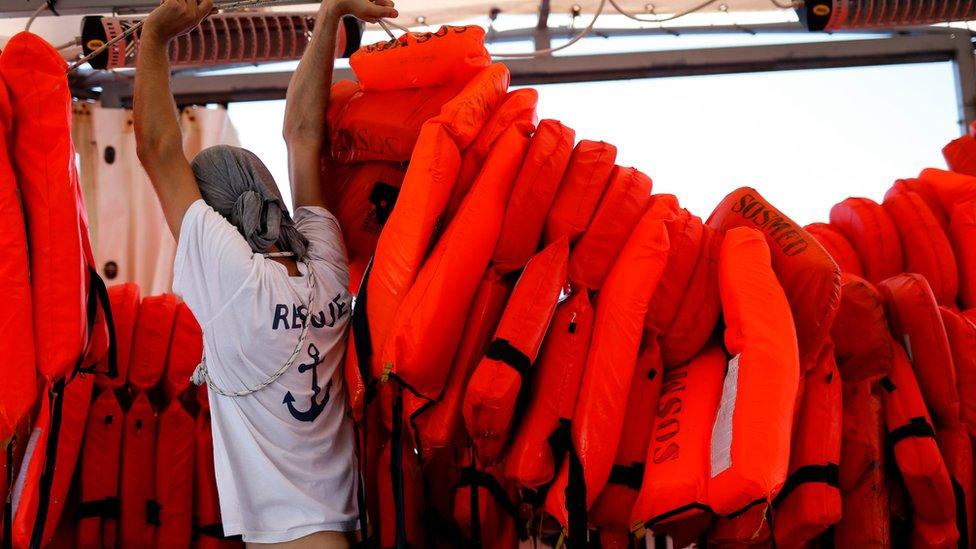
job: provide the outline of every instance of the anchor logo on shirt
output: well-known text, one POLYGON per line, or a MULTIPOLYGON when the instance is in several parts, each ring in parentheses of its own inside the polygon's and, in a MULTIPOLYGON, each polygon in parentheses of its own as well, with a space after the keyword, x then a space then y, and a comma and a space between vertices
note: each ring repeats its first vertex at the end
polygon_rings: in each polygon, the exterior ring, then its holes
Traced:
POLYGON ((301 411, 294 406, 296 399, 289 390, 284 397, 283 402, 288 408, 291 415, 299 421, 310 422, 314 421, 321 413, 329 402, 332 385, 331 378, 325 387, 325 395, 319 403, 316 399, 323 390, 318 386, 317 371, 317 366, 323 362, 320 353, 314 343, 310 343, 308 349, 308 354, 312 361, 309 363, 303 363, 298 366, 298 372, 303 373, 311 369, 312 371, 311 385, 312 393, 308 410, 301 411))

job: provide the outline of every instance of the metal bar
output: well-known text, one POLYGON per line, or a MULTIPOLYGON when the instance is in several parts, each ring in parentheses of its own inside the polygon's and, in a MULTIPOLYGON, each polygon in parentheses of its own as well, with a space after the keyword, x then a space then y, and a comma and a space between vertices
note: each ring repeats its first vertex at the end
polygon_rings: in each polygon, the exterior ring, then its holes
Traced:
POLYGON ((969 33, 949 34, 949 39, 956 43, 957 47, 953 61, 959 117, 959 123, 963 134, 968 133, 969 125, 976 120, 976 56, 974 52, 973 39, 969 33))
POLYGON ((551 9, 550 0, 540 0, 537 24, 533 31, 533 37, 534 47, 536 51, 548 50, 551 46, 551 31, 548 27, 548 20, 551 9))
MULTIPOLYGON (((505 61, 511 72, 513 84, 525 85, 683 76, 884 65, 924 62, 956 61, 960 77, 961 109, 967 121, 975 118, 976 98, 976 64, 971 55, 963 55, 961 43, 969 40, 965 34, 910 34, 880 39, 834 41, 808 43, 629 53, 604 55, 553 56, 505 61)), ((207 76, 175 75, 172 80, 172 88, 178 104, 217 103, 284 98, 291 72, 207 76)), ((109 82, 98 80, 109 96, 118 98, 121 106, 131 103, 131 75, 109 82)), ((350 69, 336 69, 335 79, 353 79, 350 69)))

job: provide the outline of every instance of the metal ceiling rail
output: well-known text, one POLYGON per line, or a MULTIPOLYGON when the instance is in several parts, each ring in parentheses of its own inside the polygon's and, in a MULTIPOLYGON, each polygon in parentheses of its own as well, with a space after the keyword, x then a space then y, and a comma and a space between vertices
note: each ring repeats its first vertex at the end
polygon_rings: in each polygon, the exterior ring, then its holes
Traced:
MULTIPOLYGON (((955 69, 960 124, 963 129, 976 118, 976 62, 970 32, 958 31, 896 34, 883 38, 786 44, 571 56, 550 56, 505 61, 511 71, 513 84, 524 85, 757 72, 952 61, 955 69)), ((284 98, 291 72, 267 72, 226 75, 175 74, 172 81, 172 88, 178 105, 278 99, 284 98)), ((106 107, 130 106, 132 95, 132 73, 88 73, 78 74, 71 82, 76 97, 100 97, 106 107)), ((337 69, 335 79, 350 79, 354 76, 349 69, 337 69)), ((830 108, 830 98, 826 97, 822 108, 830 108)))

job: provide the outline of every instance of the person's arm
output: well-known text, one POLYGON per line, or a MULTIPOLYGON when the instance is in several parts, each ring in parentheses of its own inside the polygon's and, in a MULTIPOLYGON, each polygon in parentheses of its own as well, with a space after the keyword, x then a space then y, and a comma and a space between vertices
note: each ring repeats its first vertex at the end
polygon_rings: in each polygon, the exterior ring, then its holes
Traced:
POLYGON ((183 217, 190 205, 201 197, 189 164, 184 154, 177 110, 169 85, 170 73, 168 55, 168 46, 171 39, 196 25, 213 10, 212 0, 166 0, 148 16, 141 32, 135 78, 133 107, 135 133, 138 157, 149 176, 158 197, 171 232, 178 239, 183 217))
POLYGON ((331 88, 338 27, 343 15, 353 15, 365 21, 374 22, 379 18, 397 16, 392 0, 324 0, 319 9, 311 38, 295 72, 292 77, 287 90, 283 132, 288 151, 289 176, 292 192, 293 209, 303 206, 327 206, 321 178, 321 155, 326 142, 326 115, 331 88))

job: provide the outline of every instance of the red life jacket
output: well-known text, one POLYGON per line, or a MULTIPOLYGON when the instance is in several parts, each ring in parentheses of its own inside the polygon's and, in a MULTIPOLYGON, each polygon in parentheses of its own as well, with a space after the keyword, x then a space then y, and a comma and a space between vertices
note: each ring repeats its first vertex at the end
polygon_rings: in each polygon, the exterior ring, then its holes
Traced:
POLYGON ((566 235, 572 245, 585 232, 589 225, 608 184, 616 156, 616 147, 607 143, 581 140, 574 149, 554 202, 546 220, 544 240, 547 245, 566 235))
POLYGON ((867 280, 874 285, 901 272, 904 266, 900 238, 892 220, 882 207, 872 200, 865 198, 848 198, 832 207, 830 214, 830 224, 843 234, 857 252, 867 280))
POLYGON ((569 249, 567 239, 559 239, 530 260, 519 279, 506 306, 492 340, 468 383, 462 409, 466 428, 474 443, 479 461, 485 464, 495 464, 508 440, 516 410, 516 403, 523 388, 523 378, 531 374, 530 369, 538 354, 544 336, 549 328, 560 294, 566 283, 569 249))
POLYGON ((628 238, 644 213, 649 202, 652 184, 651 179, 636 169, 615 166, 610 176, 605 193, 596 210, 588 227, 574 247, 571 255, 569 269, 569 279, 574 285, 593 290, 599 289, 628 238))
POLYGON ((158 417, 155 465, 155 513, 158 513, 158 522, 155 533, 155 543, 157 547, 189 547, 193 536, 193 515, 195 440, 194 436, 195 424, 194 418, 187 412, 180 400, 174 398, 158 417))
POLYGON ((842 233, 828 223, 812 223, 803 228, 818 241, 836 262, 842 273, 850 273, 862 277, 864 273, 856 252, 851 244, 842 233))
POLYGON ((644 319, 651 296, 664 269, 668 248, 667 233, 663 222, 646 213, 622 250, 604 284, 597 301, 593 333, 578 400, 572 421, 572 450, 569 463, 564 463, 546 499, 546 511, 564 525, 570 524, 570 536, 579 539, 585 533, 586 521, 582 515, 590 508, 610 478, 627 408, 627 400, 621 396, 629 394, 638 355, 644 319), (585 497, 576 491, 585 486, 585 497), (567 497, 568 484, 573 484, 569 491, 573 496, 567 497))
POLYGON ((120 464, 124 418, 124 413, 114 393, 110 390, 103 390, 91 406, 86 429, 81 461, 81 501, 78 507, 78 537, 77 542, 79 549, 98 549, 116 546, 118 522, 120 516, 119 483, 120 464))
POLYGON ((554 120, 542 120, 534 133, 507 206, 500 236, 493 254, 493 266, 501 273, 522 269, 539 247, 547 215, 554 200, 568 165, 573 146, 575 131, 554 120))
POLYGON ((528 405, 506 459, 506 476, 525 488, 536 490, 551 481, 569 449, 571 422, 577 402, 593 330, 593 311, 587 291, 579 291, 558 306, 541 348, 528 401, 528 405))

